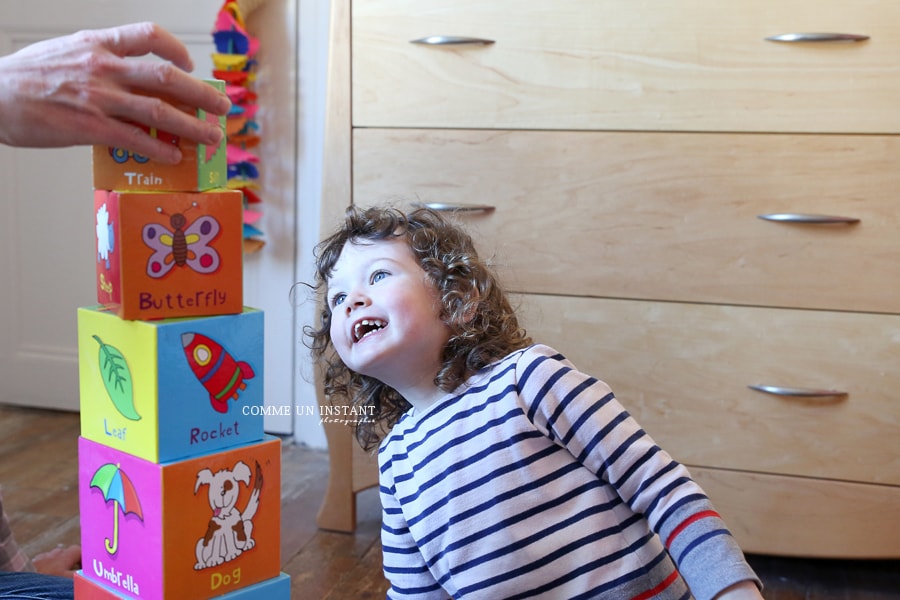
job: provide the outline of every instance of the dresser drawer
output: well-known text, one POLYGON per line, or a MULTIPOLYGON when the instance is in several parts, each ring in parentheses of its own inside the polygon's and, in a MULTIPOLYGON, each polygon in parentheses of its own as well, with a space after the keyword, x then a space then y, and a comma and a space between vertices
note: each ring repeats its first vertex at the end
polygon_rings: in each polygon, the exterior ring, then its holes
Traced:
POLYGON ((900 554, 900 544, 894 524, 900 522, 900 487, 842 482, 765 474, 690 467, 691 474, 709 496, 731 530, 744 552, 788 556, 857 558, 861 559, 884 558, 896 559, 900 554))
POLYGON ((493 212, 464 217, 485 255, 495 255, 510 286, 517 291, 561 294, 900 313, 898 241, 900 218, 895 195, 900 186, 900 137, 748 134, 480 131, 363 129, 354 131, 354 201, 360 205, 409 201, 488 204, 497 207, 493 212), (854 225, 789 224, 761 220, 757 215, 782 212, 846 216, 861 219, 854 225))
POLYGON ((524 129, 834 132, 900 132, 900 79, 897 58, 900 54, 900 3, 866 0, 851 3, 841 0, 742 0, 724 3, 712 0, 633 2, 610 0, 564 0, 526 3, 519 0, 355 0, 352 4, 352 54, 353 124, 359 126, 502 128, 524 129), (778 43, 764 40, 771 35, 825 31, 868 35, 871 39, 856 43, 778 43), (494 44, 437 46, 409 43, 420 38, 451 35, 493 40, 494 44))
POLYGON ((555 296, 529 295, 521 298, 526 329, 535 340, 549 344, 569 358, 579 369, 609 383, 620 400, 657 442, 677 459, 689 465, 880 484, 900 485, 900 447, 896 442, 900 424, 900 316, 688 304, 604 300, 555 296), (848 396, 811 398, 781 397, 750 390, 748 384, 845 391, 848 396))

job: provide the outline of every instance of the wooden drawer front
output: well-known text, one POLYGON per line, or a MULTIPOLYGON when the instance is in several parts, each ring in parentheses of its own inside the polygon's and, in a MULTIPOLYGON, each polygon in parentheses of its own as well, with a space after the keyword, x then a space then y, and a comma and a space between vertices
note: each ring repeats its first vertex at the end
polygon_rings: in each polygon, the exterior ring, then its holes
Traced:
POLYGON ((900 68, 899 3, 873 0, 738 1, 688 0, 669 2, 624 2, 620 0, 565 0, 524 3, 518 0, 355 0, 352 4, 353 123, 358 126, 578 129, 679 130, 683 131, 900 132, 900 68), (866 42, 788 44, 765 41, 765 37, 785 33, 822 31, 870 35, 866 42), (409 41, 439 34, 492 39, 495 44, 438 46, 413 44, 409 41))
POLYGON ((789 556, 874 559, 900 558, 900 540, 895 523, 900 522, 900 487, 862 484, 690 467, 691 473, 711 499, 745 552, 789 556))
POLYGON ((485 203, 496 206, 495 212, 464 217, 486 255, 495 254, 511 287, 519 291, 581 295, 886 312, 900 312, 900 297, 895 290, 900 277, 900 216, 895 195, 900 188, 900 136, 800 136, 796 135, 402 130, 361 129, 354 132, 354 202, 362 205, 403 201, 485 203), (857 225, 791 225, 760 220, 758 214, 786 212, 846 215, 861 219, 857 225))
POLYGON ((900 485, 900 368, 900 316, 631 301, 531 295, 522 297, 526 328, 536 341, 547 343, 566 355, 581 370, 609 383, 619 399, 659 444, 680 461, 692 465, 861 482, 900 485), (748 389, 750 383, 847 391, 847 398, 784 399, 748 389))

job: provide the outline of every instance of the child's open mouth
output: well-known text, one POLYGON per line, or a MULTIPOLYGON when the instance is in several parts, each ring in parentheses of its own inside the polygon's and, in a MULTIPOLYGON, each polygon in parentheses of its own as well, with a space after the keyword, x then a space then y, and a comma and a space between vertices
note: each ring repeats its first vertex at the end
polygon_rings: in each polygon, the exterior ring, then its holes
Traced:
POLYGON ((373 333, 386 327, 386 322, 379 319, 363 319, 355 324, 353 328, 353 339, 354 343, 361 341, 364 338, 373 333))

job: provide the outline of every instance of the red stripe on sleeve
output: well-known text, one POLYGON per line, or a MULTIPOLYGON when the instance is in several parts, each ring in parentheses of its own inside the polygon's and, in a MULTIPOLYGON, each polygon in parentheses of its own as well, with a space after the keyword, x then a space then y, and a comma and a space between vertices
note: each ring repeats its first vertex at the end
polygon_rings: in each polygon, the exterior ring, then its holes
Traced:
POLYGON ((676 527, 670 534, 665 543, 667 550, 676 537, 686 528, 693 523, 702 519, 715 517, 716 518, 721 518, 719 514, 711 509, 694 514, 676 527))
POLYGON ((647 600, 660 593, 674 582, 678 577, 678 571, 673 571, 665 580, 653 588, 634 597, 630 600, 647 600))

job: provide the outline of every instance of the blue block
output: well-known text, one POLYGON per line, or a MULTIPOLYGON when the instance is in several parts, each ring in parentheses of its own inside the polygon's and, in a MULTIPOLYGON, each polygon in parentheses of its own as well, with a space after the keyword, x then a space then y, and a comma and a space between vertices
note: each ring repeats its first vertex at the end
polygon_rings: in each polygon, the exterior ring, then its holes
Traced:
MULTIPOLYGON (((275 577, 233 592, 198 600, 290 600, 290 578, 285 572, 275 577)), ((135 597, 127 595, 123 592, 119 592, 103 584, 87 579, 78 571, 75 576, 75 600, 112 600, 125 599, 130 600, 135 597)))
POLYGON ((130 321, 122 319, 102 307, 78 308, 78 338, 82 437, 155 463, 175 461, 261 440, 263 436, 263 385, 264 327, 262 311, 247 308, 241 314, 194 318, 177 318, 154 321, 130 321))

